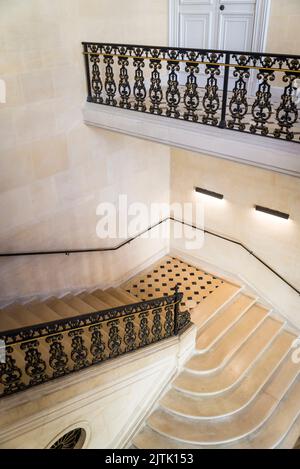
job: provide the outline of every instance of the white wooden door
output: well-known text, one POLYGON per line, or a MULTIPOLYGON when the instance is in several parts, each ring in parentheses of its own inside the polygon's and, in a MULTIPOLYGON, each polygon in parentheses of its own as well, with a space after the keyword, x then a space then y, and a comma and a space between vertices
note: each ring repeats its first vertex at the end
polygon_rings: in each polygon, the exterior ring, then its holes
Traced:
POLYGON ((174 45, 181 47, 207 49, 221 49, 232 50, 251 51, 252 47, 253 36, 255 20, 256 0, 174 0, 174 5, 172 14, 173 18, 173 26, 175 38, 174 45))
POLYGON ((218 49, 224 50, 243 51, 248 52, 252 50, 256 4, 256 0, 235 0, 217 0, 219 14, 218 23, 218 35, 216 47, 218 49))
POLYGON ((217 11, 216 6, 216 0, 179 0, 178 11, 178 31, 179 47, 210 49, 215 47, 217 35, 218 22, 216 22, 216 15, 217 11))

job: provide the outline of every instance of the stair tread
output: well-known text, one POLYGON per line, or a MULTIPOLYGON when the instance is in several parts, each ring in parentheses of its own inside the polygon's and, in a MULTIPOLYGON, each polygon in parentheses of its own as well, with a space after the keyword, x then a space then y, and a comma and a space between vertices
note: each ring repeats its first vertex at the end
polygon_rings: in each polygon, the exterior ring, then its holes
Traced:
POLYGON ((11 316, 10 315, 10 314, 5 311, 5 307, 4 309, 0 311, 0 330, 3 331, 9 330, 16 329, 19 327, 19 322, 11 316))
POLYGON ((199 328, 203 326, 220 308, 224 307, 224 304, 232 300, 233 298, 241 289, 240 287, 229 283, 224 283, 204 300, 198 305, 191 310, 191 318, 193 323, 199 328))
POLYGON ((265 309, 257 305, 250 308, 243 316, 210 351, 202 354, 195 354, 188 362, 188 367, 192 367, 198 371, 206 372, 216 370, 227 363, 239 349, 245 341, 257 328, 265 319, 269 312, 265 309))
MULTIPOLYGON (((252 334, 241 347, 224 368, 215 373, 206 375, 201 375, 201 382, 197 382, 196 392, 200 394, 214 394, 223 392, 229 389, 237 383, 244 375, 256 362, 264 351, 272 342, 282 329, 282 324, 279 322, 274 320, 270 317, 267 317, 255 332, 255 334, 252 334)), ((184 386, 184 373, 182 373, 177 379, 178 386, 184 386), (181 378, 183 378, 183 382, 181 382, 181 378)), ((188 370, 195 371, 195 368, 185 365, 185 369, 188 370)))
POLYGON ((93 291, 92 294, 112 307, 116 307, 124 305, 123 304, 123 302, 119 300, 106 291, 103 291, 99 289, 93 291))
MULTIPOLYGON (((298 423, 298 428, 300 431, 300 409, 299 405, 300 387, 300 380, 299 376, 286 395, 281 401, 271 417, 260 430, 253 435, 251 435, 245 440, 233 445, 234 448, 238 449, 251 448, 260 449, 282 447, 284 448, 289 443, 288 438, 284 444, 285 438, 282 437, 287 434, 293 425, 294 422, 298 423)), ((296 443, 297 438, 292 444, 292 445, 296 443)))
MULTIPOLYGON (((279 404, 272 415, 260 429, 239 442, 233 442, 226 445, 221 445, 217 447, 231 449, 269 449, 273 448, 284 449, 292 449, 297 440, 300 432, 300 411, 299 406, 300 382, 299 377, 279 404), (283 439, 281 435, 285 435, 283 439)), ((155 431, 146 425, 133 439, 133 444, 140 449, 189 449, 214 448, 213 444, 204 446, 188 443, 165 436, 155 431)))
POLYGON ((15 328, 20 328, 29 326, 45 322, 51 319, 49 319, 49 312, 47 315, 47 320, 45 321, 43 315, 39 315, 37 311, 32 310, 29 303, 25 305, 15 304, 10 306, 1 311, 2 313, 11 318, 16 324, 15 328))
MULTIPOLYGON (((276 448, 277 449, 293 449, 299 438, 300 434, 300 411, 297 405, 297 401, 293 403, 296 404, 295 408, 293 412, 290 416, 290 420, 286 426, 287 429, 293 419, 294 421, 292 425, 287 433, 281 441, 277 443, 276 448), (295 415, 299 416, 295 420, 295 415)), ((284 415, 287 416, 287 412, 284 412, 284 415)), ((299 392, 300 394, 300 389, 299 392)))
POLYGON ((55 311, 61 318, 73 317, 78 315, 78 311, 70 306, 67 302, 64 302, 63 300, 53 297, 55 298, 50 298, 45 301, 45 304, 55 311))
MULTIPOLYGON (((268 381, 276 371, 288 353, 295 336, 284 330, 266 351, 254 367, 250 370, 245 378, 231 391, 219 396, 201 397, 194 395, 188 395, 173 388, 162 398, 161 405, 168 410, 183 415, 195 417, 219 417, 231 414, 240 410, 251 402, 268 381)), ((190 373, 190 388, 197 383, 197 379, 200 383, 202 378, 190 373)))
POLYGON ((31 303, 26 303, 26 309, 28 309, 34 313, 39 319, 39 322, 43 323, 44 322, 49 322, 60 319, 62 318, 54 311, 49 307, 43 303, 39 302, 29 302, 31 303))
POLYGON ((119 288, 112 288, 107 289, 106 292, 123 302, 123 304, 131 304, 138 303, 139 301, 137 298, 123 290, 119 288))
POLYGON ((97 310, 97 309, 87 303, 80 298, 69 294, 61 298, 61 299, 69 305, 74 309, 78 311, 78 314, 86 314, 94 312, 98 311, 97 310))
POLYGON ((200 447, 189 444, 186 444, 173 439, 168 438, 154 431, 146 425, 133 439, 133 445, 139 449, 197 449, 200 447))
POLYGON ((270 418, 277 407, 280 401, 285 395, 299 374, 300 364, 293 363, 290 355, 284 362, 274 376, 269 382, 266 388, 258 394, 251 404, 241 411, 227 418, 204 420, 199 425, 199 419, 194 419, 176 416, 167 412, 160 408, 151 415, 148 420, 148 425, 155 430, 164 434, 169 437, 173 437, 186 442, 205 445, 206 444, 215 445, 226 444, 246 437, 257 430, 270 418))
POLYGON ((82 293, 76 296, 81 299, 85 302, 89 304, 98 311, 109 309, 110 309, 110 306, 106 303, 100 300, 95 296, 91 294, 86 293, 82 293))
POLYGON ((197 338, 197 350, 206 350, 210 348, 219 338, 223 336, 226 332, 246 311, 253 303, 256 300, 244 294, 239 294, 233 301, 233 302, 223 309, 202 329, 200 329, 199 334, 197 338))

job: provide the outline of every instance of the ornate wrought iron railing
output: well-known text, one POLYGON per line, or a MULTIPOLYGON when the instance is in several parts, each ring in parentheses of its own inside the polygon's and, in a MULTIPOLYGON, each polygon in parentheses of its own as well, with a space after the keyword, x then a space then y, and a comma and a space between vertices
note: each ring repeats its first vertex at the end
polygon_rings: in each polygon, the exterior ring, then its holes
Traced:
POLYGON ((110 309, 15 330, 0 333, 0 338, 5 342, 5 360, 0 365, 0 397, 6 396, 66 375, 141 348, 175 335, 187 327, 190 322, 190 316, 188 312, 180 312, 180 304, 183 295, 176 286, 174 295, 110 309))
POLYGON ((232 130, 287 140, 300 143, 300 122, 299 118, 300 82, 300 56, 229 51, 219 51, 148 46, 110 44, 83 42, 88 94, 86 101, 106 105, 215 126, 232 130))

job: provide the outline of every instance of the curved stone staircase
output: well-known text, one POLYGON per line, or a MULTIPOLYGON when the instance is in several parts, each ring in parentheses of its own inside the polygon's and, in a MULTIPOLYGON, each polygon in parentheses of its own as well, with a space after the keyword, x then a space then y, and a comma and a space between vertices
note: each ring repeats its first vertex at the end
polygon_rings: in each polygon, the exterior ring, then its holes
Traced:
POLYGON ((243 287, 211 275, 176 258, 166 257, 117 288, 100 289, 41 300, 34 300, 21 304, 14 303, 0 310, 0 332, 67 318, 168 295, 173 287, 178 283, 183 294, 182 310, 190 309, 192 320, 198 329, 197 339, 193 353, 165 392, 133 439, 132 448, 166 449, 179 448, 185 449, 208 448, 292 448, 298 439, 300 432, 300 364, 292 361, 293 344, 298 332, 289 329, 283 319, 275 315, 243 287))
POLYGON ((248 293, 242 288, 225 282, 202 302, 192 309, 192 321, 197 325, 198 331, 194 352, 164 394, 132 441, 132 448, 158 449, 237 448, 292 448, 298 439, 300 431, 300 364, 292 361, 293 343, 298 333, 290 330, 285 322, 261 304, 258 299, 248 293))

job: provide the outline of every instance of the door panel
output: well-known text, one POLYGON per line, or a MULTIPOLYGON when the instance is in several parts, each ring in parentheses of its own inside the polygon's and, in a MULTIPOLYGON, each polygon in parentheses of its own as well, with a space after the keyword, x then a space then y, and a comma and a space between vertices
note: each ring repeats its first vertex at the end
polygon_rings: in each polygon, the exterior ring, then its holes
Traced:
POLYGON ((226 50, 251 51, 253 32, 253 26, 254 24, 252 15, 246 16, 228 14, 222 14, 220 19, 219 40, 218 49, 226 50))
POLYGON ((245 1, 219 0, 219 14, 218 37, 218 43, 216 46, 218 49, 227 50, 250 51, 252 47, 255 13, 255 2, 249 0, 245 1), (223 5, 224 9, 220 10, 220 5, 223 5))
POLYGON ((211 33, 212 31, 212 14, 209 13, 205 14, 180 14, 180 44, 185 47, 192 48, 209 48, 212 41, 211 33))
POLYGON ((211 5, 215 3, 215 0, 180 0, 180 5, 211 5))
POLYGON ((217 23, 216 19, 218 16, 218 9, 217 0, 180 0, 178 11, 178 23, 179 21, 178 42, 180 47, 189 47, 202 49, 215 47, 218 21, 217 23))
POLYGON ((244 50, 251 50, 252 44, 256 5, 256 0, 178 0, 178 8, 176 13, 178 20, 178 45, 181 47, 193 47, 203 49, 221 49, 244 50), (221 11, 220 7, 224 8, 221 11))

